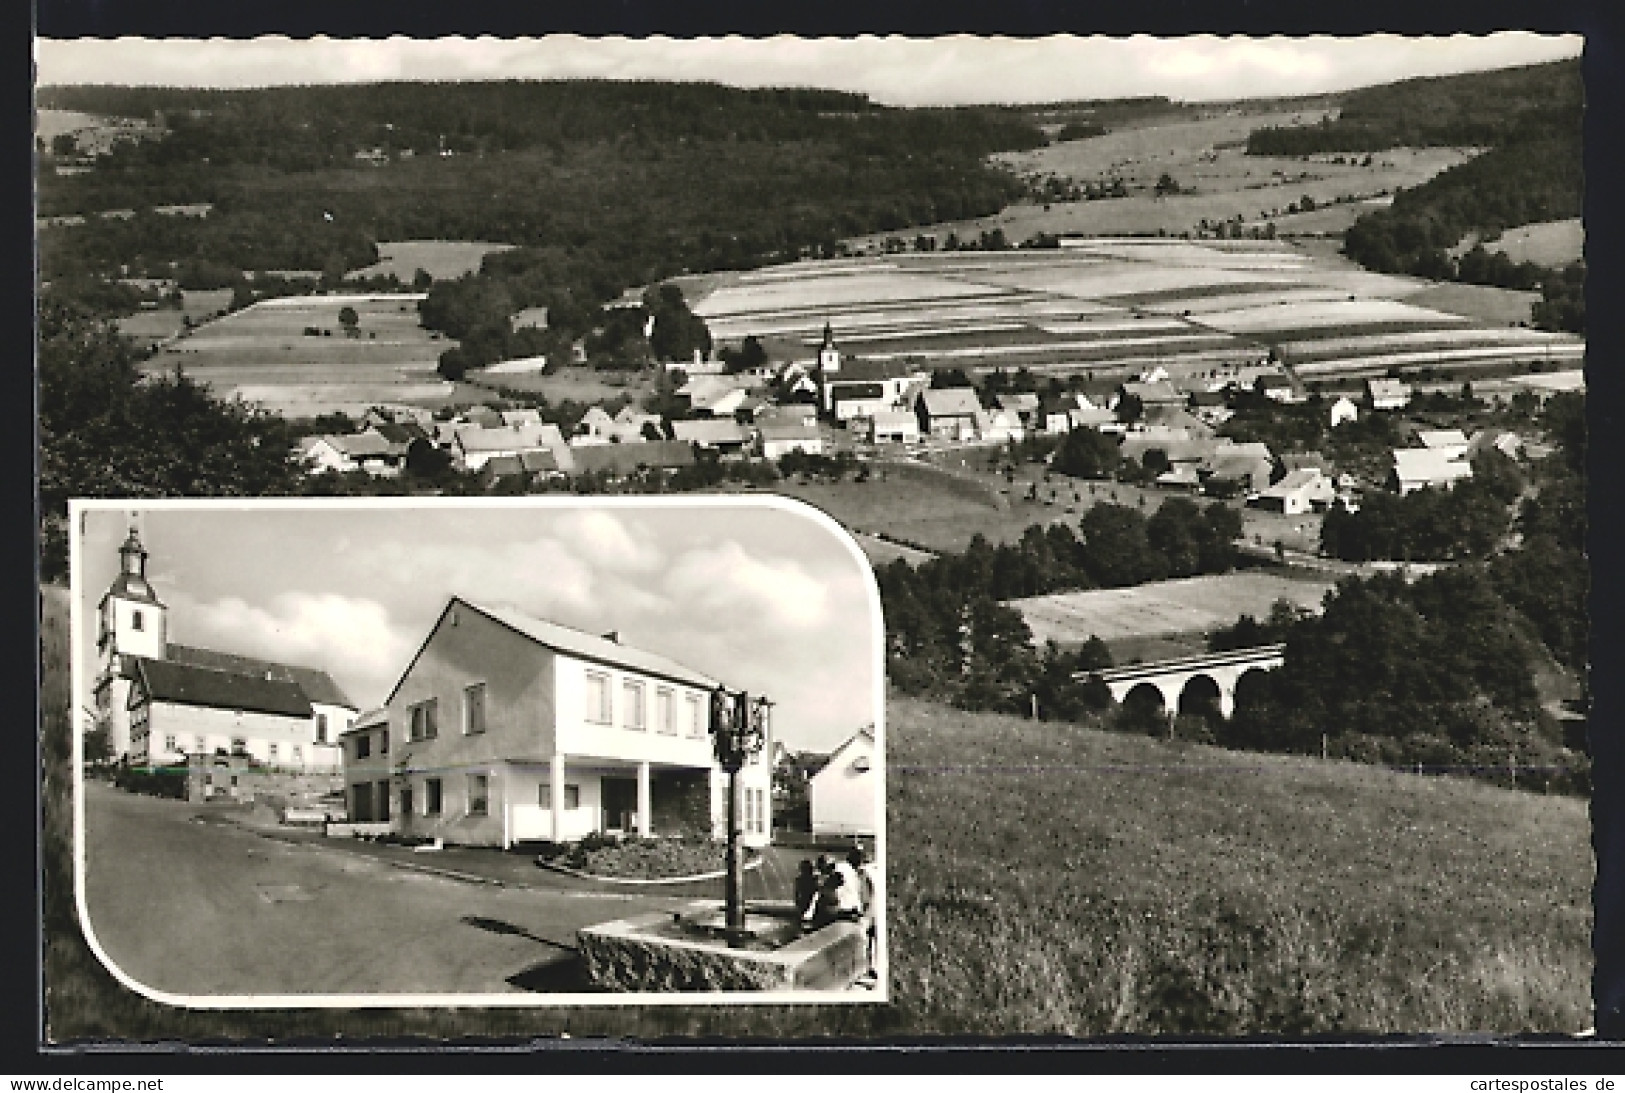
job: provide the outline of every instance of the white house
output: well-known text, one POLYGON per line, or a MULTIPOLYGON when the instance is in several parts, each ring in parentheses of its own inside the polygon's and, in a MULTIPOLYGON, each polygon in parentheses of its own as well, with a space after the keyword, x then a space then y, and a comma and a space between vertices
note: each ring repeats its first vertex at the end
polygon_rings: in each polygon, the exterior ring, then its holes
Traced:
POLYGON ((974 440, 977 436, 977 415, 983 412, 976 391, 971 388, 927 389, 922 393, 916 407, 922 432, 941 439, 960 441, 974 440))
POLYGON ((1346 422, 1352 422, 1358 420, 1358 407, 1354 401, 1345 396, 1341 396, 1330 406, 1329 417, 1330 425, 1333 429, 1346 422))
POLYGON ((1424 487, 1451 488, 1457 481, 1473 477, 1472 465, 1464 459, 1454 457, 1452 450, 1442 449, 1417 448, 1413 449, 1397 449, 1392 452, 1393 464, 1388 485, 1402 496, 1424 487))
POLYGON ((1259 492, 1253 503, 1256 507, 1289 515, 1298 515, 1328 507, 1337 495, 1335 483, 1318 469, 1304 468, 1291 471, 1279 481, 1259 492))
MULTIPOLYGON (((533 840, 573 841, 597 831, 655 836, 695 829, 726 837, 726 776, 713 758, 708 706, 717 681, 669 658, 622 644, 615 633, 598 636, 544 621, 511 609, 478 605, 453 596, 387 698, 381 723, 347 737, 345 759, 352 814, 389 815, 393 831, 469 845, 507 846, 533 840)), ((770 741, 740 773, 741 828, 746 845, 764 846, 770 838, 770 741)))
POLYGON ((488 428, 477 425, 466 425, 456 429, 452 451, 457 463, 467 471, 478 471, 492 458, 499 455, 519 455, 527 451, 552 450, 564 447, 564 441, 558 426, 548 423, 515 427, 505 426, 488 428))
POLYGON ((869 443, 878 444, 886 443, 917 444, 920 440, 919 424, 916 415, 907 411, 881 411, 867 417, 854 418, 849 424, 859 432, 869 443))
POLYGON ((816 425, 783 424, 762 426, 757 430, 763 457, 776 460, 793 451, 798 451, 808 454, 821 454, 823 450, 823 440, 816 425))
POLYGON ((831 752, 827 761, 809 780, 809 794, 812 832, 815 837, 832 836, 872 836, 876 834, 879 809, 879 760, 872 728, 864 727, 831 752))
POLYGON ((1412 396, 1412 390, 1409 385, 1396 379, 1374 378, 1366 381, 1367 398, 1371 409, 1385 411, 1402 409, 1408 405, 1412 396))

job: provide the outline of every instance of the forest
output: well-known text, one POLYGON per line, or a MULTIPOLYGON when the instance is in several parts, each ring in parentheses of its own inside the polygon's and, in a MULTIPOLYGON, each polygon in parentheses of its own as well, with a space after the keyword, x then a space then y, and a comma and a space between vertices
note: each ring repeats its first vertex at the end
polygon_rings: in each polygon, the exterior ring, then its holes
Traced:
MULTIPOLYGON (((1392 206, 1363 215, 1345 234, 1345 253, 1371 270, 1522 289, 1583 278, 1583 266, 1561 275, 1528 262, 1517 263, 1478 247, 1456 258, 1448 252, 1470 233, 1491 241, 1505 228, 1581 216, 1584 192, 1582 135, 1583 89, 1579 59, 1513 69, 1407 81, 1356 91, 1347 96, 1337 117, 1315 126, 1262 128, 1249 135, 1248 152, 1255 155, 1302 156, 1335 152, 1377 152, 1396 147, 1454 146, 1484 148, 1482 154, 1414 188, 1396 193, 1392 206)), ((1572 306, 1578 294, 1567 294, 1557 307, 1549 294, 1534 319, 1542 328, 1584 332, 1584 305, 1572 306)))
POLYGON ((40 106, 153 119, 169 131, 160 139, 122 142, 85 174, 41 173, 41 216, 133 209, 134 218, 47 228, 41 238, 42 277, 50 282, 76 274, 169 276, 174 262, 203 261, 234 270, 360 268, 375 261, 377 240, 461 239, 518 245, 476 278, 479 292, 580 315, 635 284, 650 284, 679 272, 738 268, 834 250, 840 236, 993 213, 1021 191, 1016 179, 983 163, 990 151, 1038 147, 1046 139, 1021 113, 999 108, 896 110, 844 93, 794 90, 745 91, 704 84, 578 81, 362 85, 225 91, 92 87, 42 88, 40 106), (163 216, 148 211, 157 204, 211 202, 207 217, 163 216))

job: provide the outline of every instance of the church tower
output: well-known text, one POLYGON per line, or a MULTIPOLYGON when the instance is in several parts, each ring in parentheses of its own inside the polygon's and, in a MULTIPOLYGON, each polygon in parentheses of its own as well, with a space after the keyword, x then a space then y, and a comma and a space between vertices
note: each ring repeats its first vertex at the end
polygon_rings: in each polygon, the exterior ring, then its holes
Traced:
POLYGON ((98 648, 101 670, 95 688, 97 714, 108 726, 114 758, 128 754, 130 747, 129 717, 126 706, 130 687, 127 658, 165 659, 167 643, 167 608, 158 598, 146 576, 147 553, 134 526, 120 549, 120 571, 101 599, 98 609, 98 648))
POLYGON ((821 344, 817 355, 816 380, 818 385, 820 409, 827 412, 832 409, 827 388, 828 379, 840 371, 841 355, 835 343, 831 324, 826 320, 821 344))

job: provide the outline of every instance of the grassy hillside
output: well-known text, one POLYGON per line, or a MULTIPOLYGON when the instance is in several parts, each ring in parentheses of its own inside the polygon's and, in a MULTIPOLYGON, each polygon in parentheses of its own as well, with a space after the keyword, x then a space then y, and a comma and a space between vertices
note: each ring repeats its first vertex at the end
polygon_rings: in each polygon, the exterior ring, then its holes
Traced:
POLYGON ((1401 146, 1498 145, 1539 135, 1556 125, 1575 125, 1584 95, 1578 58, 1545 64, 1440 77, 1418 78, 1362 89, 1345 96, 1337 119, 1316 127, 1266 127, 1250 135, 1247 151, 1259 155, 1302 155, 1325 152, 1372 152, 1401 146))
POLYGON ((892 1003, 882 1007, 215 1013, 169 1010, 118 988, 83 944, 71 906, 67 780, 66 595, 47 588, 43 634, 46 676, 46 978, 51 1038, 504 1037, 548 1036, 901 1037, 965 1034, 1151 1034, 1577 1030, 1588 1024, 1590 854, 1584 801, 1512 793, 1452 780, 1412 778, 1373 768, 1240 753, 960 711, 906 699, 890 705, 889 806, 892 1003))

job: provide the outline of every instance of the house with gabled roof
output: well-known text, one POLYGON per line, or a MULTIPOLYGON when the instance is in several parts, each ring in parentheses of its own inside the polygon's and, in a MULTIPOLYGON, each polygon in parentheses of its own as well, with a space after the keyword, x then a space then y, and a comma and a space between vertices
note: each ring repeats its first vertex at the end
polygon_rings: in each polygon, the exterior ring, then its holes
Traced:
MULTIPOLYGON (((597 635, 543 620, 509 607, 480 604, 455 596, 450 599, 384 702, 383 727, 369 730, 365 755, 358 741, 346 748, 346 767, 366 774, 351 783, 352 792, 370 787, 365 806, 373 816, 385 810, 393 830, 403 835, 444 839, 446 843, 510 847, 523 841, 575 841, 595 832, 658 836, 700 832, 726 838, 726 777, 714 758, 709 732, 711 695, 719 681, 669 657, 625 643, 617 632, 597 635), (377 800, 377 763, 380 731, 388 757, 385 803, 377 800)), ((759 847, 770 841, 770 742, 740 773, 743 842, 759 847)))
POLYGON ((983 411, 976 392, 972 387, 954 388, 930 388, 922 392, 916 406, 922 434, 946 440, 961 441, 974 440, 977 436, 977 416, 983 411))
POLYGON ((836 747, 808 780, 812 832, 815 837, 873 837, 877 832, 880 803, 878 789, 880 764, 873 728, 866 725, 836 747))

